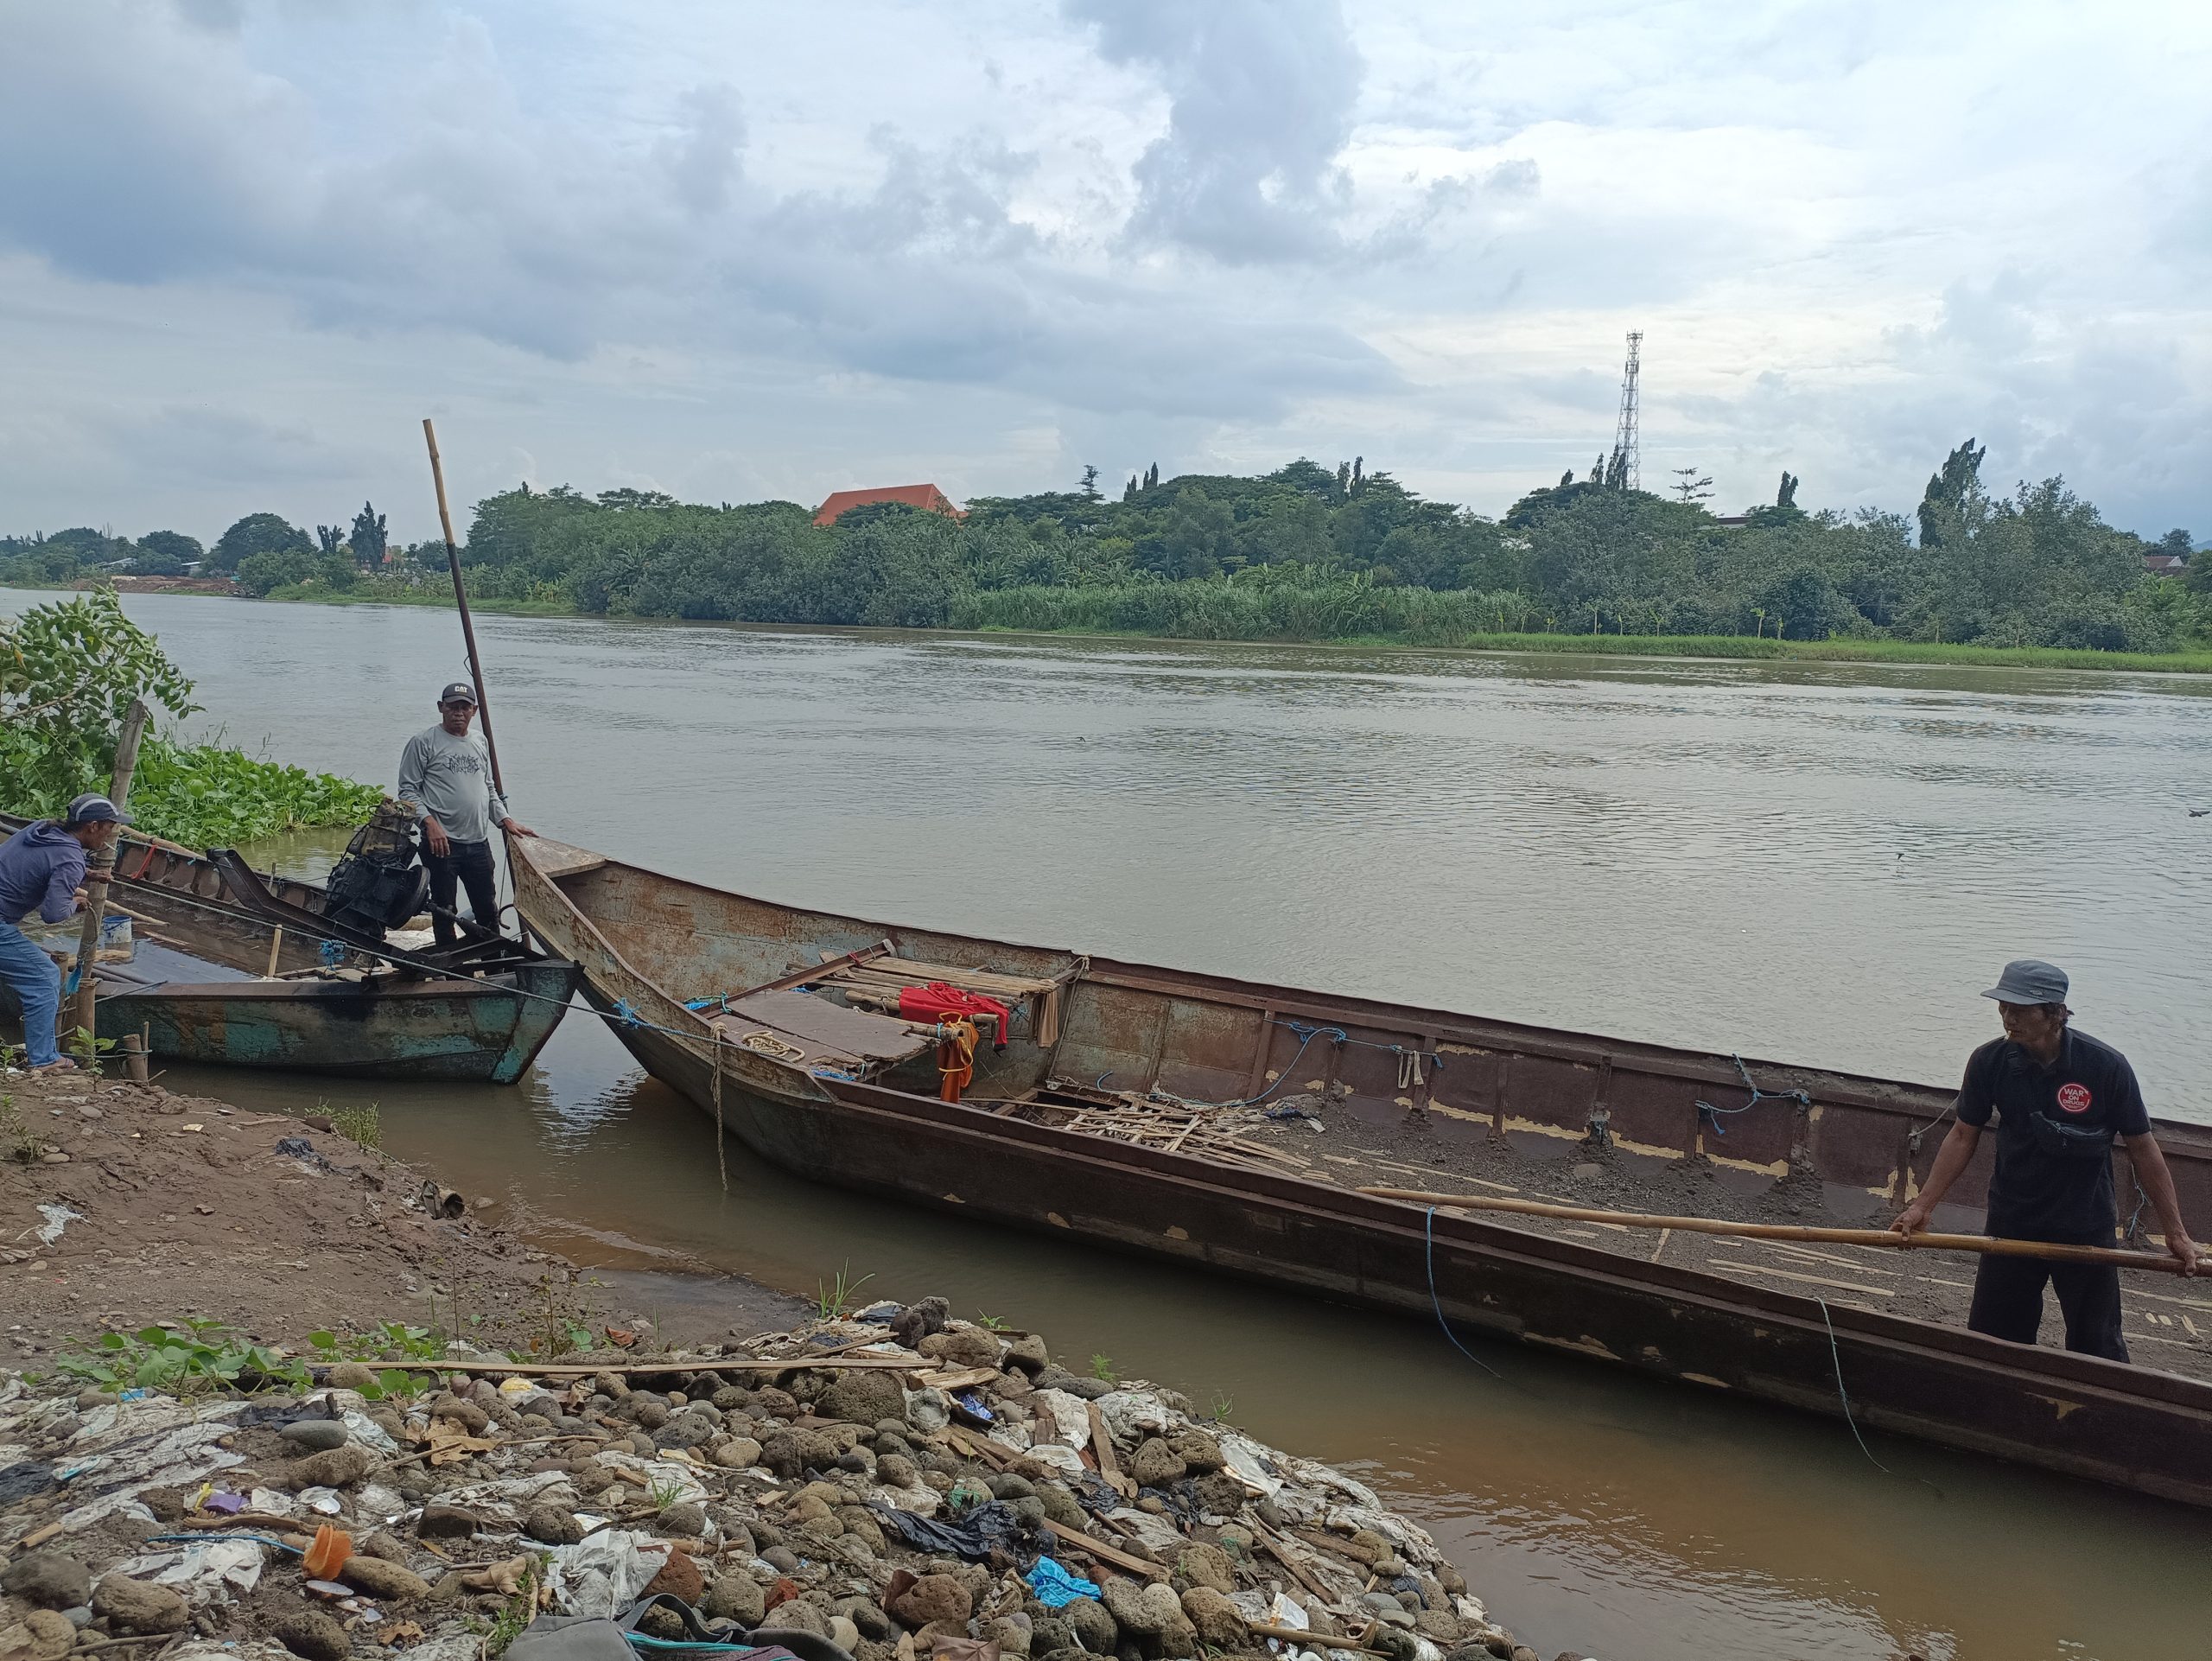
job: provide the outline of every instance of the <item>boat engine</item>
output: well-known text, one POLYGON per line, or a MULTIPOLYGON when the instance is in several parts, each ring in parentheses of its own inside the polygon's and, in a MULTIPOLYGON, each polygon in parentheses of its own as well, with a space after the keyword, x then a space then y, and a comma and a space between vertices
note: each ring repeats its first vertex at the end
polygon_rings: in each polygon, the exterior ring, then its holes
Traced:
POLYGON ((428 893, 429 873, 417 862, 413 822, 397 805, 388 799, 350 841, 345 854, 332 869, 325 883, 329 900, 322 913, 334 922, 378 936, 404 924, 422 910, 428 893))

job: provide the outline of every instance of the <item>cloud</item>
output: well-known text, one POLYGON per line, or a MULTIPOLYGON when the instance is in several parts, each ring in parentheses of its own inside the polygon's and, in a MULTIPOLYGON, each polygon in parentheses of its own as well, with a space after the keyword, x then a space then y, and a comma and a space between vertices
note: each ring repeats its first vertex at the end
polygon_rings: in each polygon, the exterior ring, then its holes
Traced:
POLYGON ((1109 63, 1143 66, 1157 73, 1171 99, 1168 130, 1147 148, 1133 169, 1140 200, 1126 232, 1135 243, 1156 242, 1196 251, 1233 264, 1311 258, 1333 251, 1338 239, 1332 220, 1349 201, 1349 183, 1337 162, 1351 137, 1363 67, 1338 0, 1213 0, 1198 6, 1175 0, 1066 0, 1066 15, 1096 29, 1099 53, 1109 63))
POLYGON ((483 425, 481 455, 529 456, 542 481, 652 474, 720 500, 756 487, 789 494, 912 465, 995 493, 1034 484, 1040 433, 1065 449, 1059 465, 1221 467, 1361 453, 1419 487, 1494 510, 1607 442, 1622 333, 1646 330, 1646 471, 1694 461, 1747 500, 1789 465, 1815 503, 1910 505, 1935 460, 1968 430, 1993 439, 1992 468, 2060 471, 2116 518, 2212 522, 2205 503, 2212 112, 2193 92, 2212 69, 2212 21, 2119 9, 2100 22, 2048 0, 1940 20, 1898 1, 1657 13, 1600 0, 1564 12, 1366 0, 1354 19, 1325 0, 1019 0, 986 12, 930 0, 848 0, 766 36, 743 16, 691 0, 642 0, 618 19, 582 0, 410 0, 402 7, 276 0, 0 0, 0 346, 19 397, 87 438, 78 461, 0 446, 0 500, 49 524, 111 511, 69 493, 176 500, 179 474, 124 456, 259 455, 274 491, 416 462, 404 430, 425 401, 483 425))

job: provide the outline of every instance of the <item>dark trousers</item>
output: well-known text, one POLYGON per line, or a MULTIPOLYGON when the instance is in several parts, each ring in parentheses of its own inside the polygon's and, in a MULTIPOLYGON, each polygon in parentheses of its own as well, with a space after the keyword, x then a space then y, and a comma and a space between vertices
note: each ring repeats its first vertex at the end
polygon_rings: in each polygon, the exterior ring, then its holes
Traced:
POLYGON ((2020 1343, 2035 1344, 2042 1316, 2046 1281, 2056 1292, 2065 1324, 2066 1349, 2125 1363, 2131 1359, 2123 1334, 2120 1276, 2117 1268, 1991 1255, 1982 1257, 1977 1274, 1967 1323, 1971 1330, 2020 1343))
MULTIPOLYGON (((421 856, 429 877, 429 896, 434 906, 450 912, 455 908, 457 886, 466 888, 474 918, 480 927, 497 933, 499 927, 499 910, 494 864, 488 842, 465 842, 449 839, 448 855, 434 856, 425 845, 421 856)), ((436 943, 442 946, 454 944, 459 933, 448 918, 433 912, 433 928, 436 943)))

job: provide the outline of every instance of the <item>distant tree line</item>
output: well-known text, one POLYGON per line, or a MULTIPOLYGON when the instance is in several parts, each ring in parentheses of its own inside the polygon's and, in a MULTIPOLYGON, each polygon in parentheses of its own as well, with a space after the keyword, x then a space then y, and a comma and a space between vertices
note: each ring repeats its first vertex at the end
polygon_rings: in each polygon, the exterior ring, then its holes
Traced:
POLYGON ((349 525, 318 525, 314 538, 275 513, 252 512, 232 524, 209 550, 194 538, 170 530, 152 531, 134 540, 85 526, 41 535, 0 537, 0 585, 55 586, 105 575, 172 577, 200 574, 230 576, 254 593, 265 595, 278 589, 313 584, 330 589, 349 589, 360 575, 382 570, 387 560, 386 519, 366 502, 349 525))
MULTIPOLYGON (((688 504, 656 492, 517 487, 477 503, 463 557, 474 594, 606 614, 891 627, 1106 627, 1206 638, 1340 638, 1373 633, 1441 641, 1491 631, 1853 638, 2157 651, 2212 641, 2212 556, 2175 581, 2146 574, 2145 554, 2190 551, 2184 530, 2151 541, 2109 525, 2057 477, 1997 494, 1982 483, 1983 448, 1968 440, 1935 469, 1915 512, 1808 511, 1798 506, 1799 479, 1783 471, 1772 500, 1725 520, 1709 510, 1710 479, 1686 468, 1663 494, 1630 487, 1625 457, 1601 454, 1589 475, 1530 491, 1497 519, 1420 495, 1358 457, 1332 468, 1304 458, 1263 475, 1162 474, 1155 463, 1109 493, 1090 467, 1072 490, 975 500, 960 519, 887 502, 851 510, 826 528, 800 503, 688 504)), ((346 538, 323 526, 320 543, 273 515, 255 514, 230 527, 207 559, 261 593, 317 583, 371 594, 433 593, 442 582, 442 544, 385 555, 383 520, 365 508, 346 538)), ((25 550, 0 543, 0 582, 9 559, 52 561, 55 537, 25 550)))

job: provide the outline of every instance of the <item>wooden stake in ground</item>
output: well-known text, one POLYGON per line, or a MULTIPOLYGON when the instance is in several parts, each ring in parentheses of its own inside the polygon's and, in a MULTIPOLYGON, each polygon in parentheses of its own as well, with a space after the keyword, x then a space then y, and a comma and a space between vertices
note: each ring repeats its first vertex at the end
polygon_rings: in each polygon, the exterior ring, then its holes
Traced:
MULTIPOLYGON (((74 976, 69 1025, 72 1033, 80 1030, 89 1035, 94 1031, 97 953, 120 832, 92 860, 86 883, 87 896, 74 976)), ((132 699, 119 731, 109 797, 119 811, 126 806, 138 752, 150 714, 143 699, 132 699)))
MULTIPOLYGON (((1882 1250, 1931 1249, 2096 1264, 2177 1274, 2184 1272, 2182 1263, 2173 1256, 2101 1247, 2060 1244, 1993 1237, 1925 1232, 1904 1236, 1893 1231, 1751 1224, 1703 1218, 1628 1213, 1511 1199, 1450 1194, 1363 1186, 1360 1193, 1442 1209, 1496 1212, 1611 1225, 1627 1229, 1665 1230, 1761 1239, 1835 1243, 1882 1250)), ((2199 1270, 2212 1266, 2206 1258, 2199 1258, 2199 1270)))

